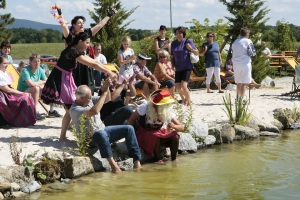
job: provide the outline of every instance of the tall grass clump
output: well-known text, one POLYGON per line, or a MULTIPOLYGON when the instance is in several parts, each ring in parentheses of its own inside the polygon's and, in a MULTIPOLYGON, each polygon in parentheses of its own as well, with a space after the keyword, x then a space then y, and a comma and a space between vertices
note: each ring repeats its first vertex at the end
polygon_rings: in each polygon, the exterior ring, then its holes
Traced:
POLYGON ((245 126, 250 119, 252 115, 252 112, 249 112, 248 109, 248 100, 247 100, 243 102, 242 98, 236 98, 234 105, 234 107, 231 99, 231 95, 228 93, 226 93, 225 96, 221 97, 223 98, 223 102, 225 106, 225 109, 223 109, 225 112, 229 120, 230 125, 231 124, 235 124, 245 126))
POLYGON ((89 144, 91 140, 90 138, 91 134, 92 133, 88 133, 88 131, 86 125, 87 118, 83 115, 81 115, 79 119, 79 126, 80 128, 79 133, 76 129, 74 125, 72 126, 72 130, 74 137, 75 135, 77 145, 79 149, 78 152, 78 156, 86 156, 87 154, 87 149, 89 148, 89 144))

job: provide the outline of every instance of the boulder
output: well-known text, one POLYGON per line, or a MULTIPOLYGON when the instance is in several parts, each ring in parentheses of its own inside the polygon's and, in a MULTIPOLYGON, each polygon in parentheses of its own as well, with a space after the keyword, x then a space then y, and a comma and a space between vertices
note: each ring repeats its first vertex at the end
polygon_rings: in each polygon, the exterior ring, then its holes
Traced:
POLYGON ((280 130, 274 125, 270 123, 266 122, 264 122, 265 126, 264 125, 265 128, 264 129, 262 128, 261 127, 260 131, 265 131, 269 132, 280 133, 280 130))
POLYGON ((220 144, 222 143, 221 130, 221 126, 219 125, 215 125, 217 126, 210 127, 208 131, 209 135, 213 135, 216 139, 215 144, 220 144))
POLYGON ((57 190, 62 190, 62 191, 66 190, 71 186, 68 184, 66 184, 62 182, 57 182, 53 184, 52 183, 49 187, 52 189, 57 190))
POLYGON ((272 124, 267 122, 262 122, 264 121, 260 120, 254 116, 252 116, 248 122, 246 126, 252 128, 258 132, 259 131, 266 131, 279 133, 280 131, 276 126, 272 124))
POLYGON ((273 79, 268 76, 265 76, 267 77, 263 79, 261 83, 261 86, 267 86, 274 87, 275 85, 275 83, 273 79))
POLYGON ((275 126, 280 130, 284 129, 283 128, 283 124, 279 121, 277 119, 273 119, 271 122, 271 124, 275 126))
POLYGON ((75 158, 70 158, 66 159, 65 164, 63 170, 63 172, 66 178, 71 178, 78 177, 83 175, 92 173, 96 171, 94 168, 94 167, 90 158, 88 157, 73 157, 75 158))
POLYGON ((23 192, 19 191, 14 191, 16 192, 12 192, 10 196, 10 198, 21 198, 26 196, 27 194, 23 192))
POLYGON ((0 176, 1 176, 6 179, 11 183, 14 182, 18 184, 21 188, 26 186, 30 182, 35 180, 35 179, 32 173, 27 171, 24 166, 20 166, 16 165, 18 166, 11 166, 8 168, 6 168, 0 167, 0 176))
POLYGON ((1 192, 0 193, 0 200, 6 199, 5 198, 1 192))
POLYGON ((0 192, 4 192, 10 190, 11 189, 11 185, 10 182, 1 176, 0 177, 0 192))
POLYGON ((283 109, 282 108, 278 108, 274 110, 273 113, 274 118, 278 120, 278 121, 282 123, 283 127, 282 129, 284 130, 290 128, 291 126, 294 122, 293 120, 288 118, 283 111, 283 109))
POLYGON ((17 183, 13 182, 12 184, 11 182, 11 187, 13 192, 21 190, 20 189, 20 187, 17 183))
POLYGON ((281 134, 272 132, 264 131, 263 131, 258 134, 261 136, 266 136, 277 137, 281 136, 281 134))
POLYGON ((192 120, 191 124, 189 128, 189 132, 192 136, 199 137, 199 138, 202 137, 206 137, 208 134, 208 125, 200 120, 194 120, 196 119, 192 120))
POLYGON ((222 142, 225 143, 232 143, 233 139, 234 141, 235 135, 235 131, 233 127, 229 124, 223 124, 221 127, 220 133, 221 133, 222 142))
POLYGON ((180 137, 179 142, 179 146, 178 150, 181 151, 186 151, 190 153, 194 153, 197 152, 197 145, 195 140, 192 136, 191 134, 187 133, 179 132, 180 137))
POLYGON ((254 138, 259 137, 259 133, 255 130, 249 127, 245 127, 240 125, 236 125, 234 126, 236 137, 235 135, 235 140, 241 140, 254 138))
POLYGON ((21 191, 28 194, 32 193, 41 189, 41 185, 36 181, 31 181, 27 186, 21 189, 21 191))
POLYGON ((206 146, 210 146, 214 144, 216 142, 216 138, 212 135, 209 135, 205 137, 204 142, 206 145, 206 146))
POLYGON ((133 158, 128 158, 128 159, 121 161, 117 162, 118 165, 122 171, 128 171, 132 169, 133 169, 133 158))

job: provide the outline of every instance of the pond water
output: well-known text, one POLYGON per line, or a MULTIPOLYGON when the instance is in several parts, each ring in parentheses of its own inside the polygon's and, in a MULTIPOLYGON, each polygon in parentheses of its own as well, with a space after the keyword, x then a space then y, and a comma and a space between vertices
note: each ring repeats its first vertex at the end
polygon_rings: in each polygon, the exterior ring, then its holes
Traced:
POLYGON ((262 137, 258 139, 245 141, 235 142, 232 144, 215 145, 212 147, 200 150, 197 153, 178 156, 179 161, 176 163, 166 162, 166 165, 147 164, 143 165, 143 169, 139 171, 130 171, 119 174, 115 174, 108 172, 100 172, 76 179, 72 180, 68 188, 64 191, 54 190, 49 188, 50 185, 43 186, 42 191, 31 195, 27 199, 60 200, 71 200, 80 199, 84 200, 103 199, 136 199, 140 200, 157 199, 167 200, 180 199, 228 199, 232 200, 239 199, 300 199, 300 131, 290 131, 285 133, 282 137, 273 138, 267 137, 262 137))

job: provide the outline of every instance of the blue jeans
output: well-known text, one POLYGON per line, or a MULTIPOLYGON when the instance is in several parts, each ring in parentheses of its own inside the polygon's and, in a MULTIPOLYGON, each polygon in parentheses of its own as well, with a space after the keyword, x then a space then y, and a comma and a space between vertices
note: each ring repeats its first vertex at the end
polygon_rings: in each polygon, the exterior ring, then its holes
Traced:
POLYGON ((95 83, 95 87, 100 87, 101 85, 101 81, 104 77, 104 73, 101 72, 97 70, 94 70, 93 72, 95 83))
POLYGON ((117 109, 104 119, 104 122, 105 126, 120 125, 127 125, 127 120, 129 119, 133 112, 132 108, 128 106, 125 106, 117 109))
POLYGON ((125 138, 125 140, 126 146, 130 156, 133 157, 134 162, 135 161, 141 159, 141 155, 139 146, 136 137, 134 129, 131 125, 119 125, 117 126, 109 126, 104 128, 106 129, 97 131, 93 134, 92 139, 98 146, 102 158, 109 158, 113 157, 113 154, 111 148, 111 143, 115 142, 123 138, 125 138))

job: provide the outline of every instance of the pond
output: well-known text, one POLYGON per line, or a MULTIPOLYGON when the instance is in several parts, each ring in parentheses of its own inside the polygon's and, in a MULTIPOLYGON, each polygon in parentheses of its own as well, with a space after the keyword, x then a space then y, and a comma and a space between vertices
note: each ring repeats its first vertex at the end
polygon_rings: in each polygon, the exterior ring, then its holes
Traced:
POLYGON ((231 144, 215 145, 209 148, 203 149, 194 154, 178 155, 179 162, 174 163, 167 161, 165 165, 147 164, 143 165, 143 169, 139 171, 130 171, 119 174, 115 174, 108 172, 101 172, 82 177, 72 180, 70 186, 64 191, 50 189, 50 185, 45 185, 40 192, 30 195, 27 199, 59 200, 80 199, 84 200, 101 199, 136 199, 140 200, 157 199, 167 200, 188 199, 228 199, 232 200, 239 199, 300 199, 300 131, 285 131, 282 137, 273 138, 267 137, 261 137, 255 140, 241 141, 237 141, 231 144))

